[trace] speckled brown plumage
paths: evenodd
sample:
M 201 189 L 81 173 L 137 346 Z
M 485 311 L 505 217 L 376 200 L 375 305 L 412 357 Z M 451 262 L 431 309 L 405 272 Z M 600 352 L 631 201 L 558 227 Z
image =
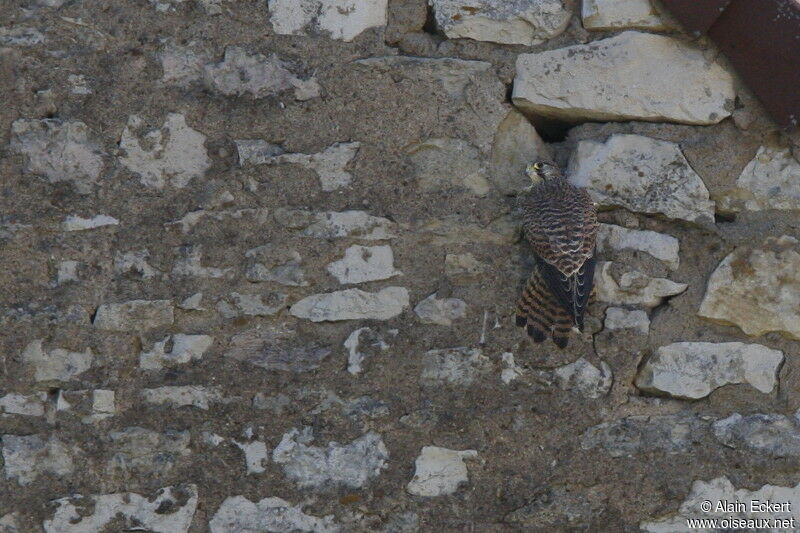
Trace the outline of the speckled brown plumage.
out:
M 519 203 L 522 213 L 524 235 L 532 246 L 536 257 L 536 266 L 517 305 L 517 324 L 524 327 L 537 343 L 549 336 L 562 348 L 567 344 L 567 336 L 572 327 L 583 329 L 585 311 L 592 289 L 595 262 L 594 249 L 598 223 L 594 204 L 586 191 L 569 183 L 561 171 L 554 164 L 543 162 L 536 170 L 537 183 L 521 196 Z

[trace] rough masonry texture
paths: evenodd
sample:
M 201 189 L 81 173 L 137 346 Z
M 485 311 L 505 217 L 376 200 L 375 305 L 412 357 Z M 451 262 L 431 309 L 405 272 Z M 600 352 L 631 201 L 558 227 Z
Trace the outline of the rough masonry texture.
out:
M 799 506 L 800 398 L 800 135 L 778 130 L 709 42 L 685 34 L 651 0 L 251 0 L 10 0 L 0 6 L 0 532 L 75 533 L 94 531 L 208 532 L 681 531 L 704 499 L 762 498 Z M 515 196 L 530 183 L 523 169 L 535 158 L 551 158 L 591 193 L 599 212 L 597 298 L 566 350 L 532 343 L 513 323 L 514 303 L 534 264 L 530 249 L 520 238 Z

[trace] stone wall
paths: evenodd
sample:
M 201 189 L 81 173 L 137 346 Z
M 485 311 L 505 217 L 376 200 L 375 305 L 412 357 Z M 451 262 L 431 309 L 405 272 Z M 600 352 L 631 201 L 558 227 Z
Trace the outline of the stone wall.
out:
M 799 518 L 800 390 L 800 217 L 800 138 L 778 132 L 724 61 L 704 40 L 686 36 L 648 0 L 475 0 L 286 0 L 12 0 L 0 3 L 0 371 L 0 531 L 376 531 L 686 530 L 685 518 L 709 517 L 697 507 L 703 499 L 767 498 L 796 505 L 778 516 Z M 515 299 L 533 264 L 530 249 L 520 238 L 513 198 L 527 183 L 523 165 L 536 157 L 553 157 L 590 191 L 602 209 L 596 301 L 584 331 L 563 352 L 549 342 L 535 346 L 513 322 Z

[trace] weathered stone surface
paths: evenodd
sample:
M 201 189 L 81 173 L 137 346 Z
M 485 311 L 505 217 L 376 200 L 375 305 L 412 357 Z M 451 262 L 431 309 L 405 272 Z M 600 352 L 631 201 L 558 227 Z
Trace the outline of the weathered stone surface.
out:
M 240 166 L 265 164 L 274 161 L 274 158 L 285 153 L 282 147 L 278 145 L 270 143 L 262 139 L 240 139 L 234 141 L 237 151 Z
M 247 281 L 258 282 L 272 282 L 288 286 L 308 286 L 302 266 L 302 258 L 296 250 L 279 250 L 269 244 L 248 250 L 245 255 L 248 259 L 259 261 L 248 266 L 246 273 Z
M 674 282 L 664 278 L 652 278 L 640 272 L 612 262 L 597 262 L 594 281 L 598 300 L 617 305 L 640 305 L 651 308 L 658 305 L 667 297 L 679 294 L 685 291 L 688 285 Z
M 2 453 L 6 480 L 15 480 L 19 485 L 24 486 L 33 482 L 41 476 L 68 476 L 74 472 L 74 465 L 69 448 L 56 437 L 52 437 L 46 441 L 37 435 L 18 436 L 5 434 L 0 440 L 2 444 Z
M 387 287 L 375 293 L 364 292 L 359 289 L 351 289 L 335 292 L 309 296 L 295 303 L 290 309 L 290 313 L 294 316 L 307 319 L 313 322 L 368 319 L 387 320 L 401 314 L 409 305 L 409 297 L 407 289 L 400 287 Z
M 661 261 L 671 270 L 676 270 L 679 266 L 679 241 L 672 236 L 652 231 L 636 230 L 610 224 L 600 224 L 596 239 L 597 250 L 599 253 L 615 251 L 631 250 L 645 253 Z
M 173 305 L 170 300 L 132 300 L 127 302 L 119 303 L 102 304 L 97 310 L 93 324 L 95 328 L 103 330 L 120 331 L 144 331 L 170 325 L 174 322 Z
M 735 188 L 722 192 L 718 201 L 717 210 L 724 212 L 733 212 L 745 210 L 756 211 L 771 209 L 788 210 L 800 210 L 800 163 L 792 154 L 790 149 L 771 146 L 761 146 L 755 156 L 747 165 L 737 179 Z
M 239 333 L 232 338 L 230 347 L 225 356 L 237 360 L 242 361 L 271 370 L 276 370 L 296 372 L 304 372 L 318 368 L 322 360 L 329 356 L 332 351 L 330 347 L 321 345 L 319 343 L 299 340 L 295 331 L 283 325 L 269 325 Z
M 21 47 L 33 46 L 45 42 L 46 38 L 41 32 L 34 28 L 19 26 L 14 27 L 0 27 L 0 45 L 5 46 L 23 46 Z
M 268 451 L 265 442 L 256 440 L 249 442 L 242 442 L 234 441 L 234 444 L 242 450 L 245 456 L 245 461 L 247 474 L 255 474 L 262 473 L 266 470 L 265 466 L 269 459 Z
M 705 58 L 701 49 L 669 37 L 629 31 L 610 38 L 550 51 L 519 55 L 513 93 L 513 103 L 524 112 L 564 120 L 638 120 L 674 122 L 692 124 L 714 124 L 730 115 L 735 95 L 732 76 L 718 64 Z
M 28 344 L 21 355 L 24 363 L 34 368 L 35 372 L 34 377 L 35 381 L 54 381 L 65 382 L 70 380 L 86 371 L 91 367 L 93 356 L 91 349 L 87 348 L 85 352 L 74 352 L 60 348 L 52 349 L 48 351 L 44 350 L 42 340 L 35 340 Z
M 235 531 L 246 532 L 257 532 L 282 533 L 288 531 L 293 531 L 305 533 L 338 533 L 342 529 L 334 522 L 334 517 L 330 515 L 320 518 L 303 513 L 301 505 L 292 506 L 289 502 L 277 497 L 265 498 L 255 503 L 242 496 L 228 497 L 222 504 L 209 522 L 210 533 L 226 533 Z
M 750 520 L 749 524 L 742 523 L 744 529 L 761 529 L 761 524 L 756 525 L 755 519 L 763 520 L 790 519 L 795 523 L 800 519 L 800 484 L 794 487 L 766 485 L 757 490 L 736 489 L 726 476 L 706 481 L 698 480 L 693 483 L 691 491 L 679 508 L 676 514 L 650 522 L 641 522 L 640 529 L 647 533 L 689 533 L 697 530 L 688 527 L 687 518 L 730 519 Z M 750 502 L 754 500 L 760 502 L 772 502 L 780 504 L 776 510 L 752 508 Z M 734 505 L 726 506 L 726 502 L 732 504 L 742 502 L 741 509 Z M 710 511 L 704 507 L 711 501 L 712 506 Z M 717 506 L 717 502 L 723 502 L 722 506 Z M 781 527 L 774 530 L 785 529 Z
M 79 194 L 89 194 L 97 180 L 104 166 L 102 150 L 98 144 L 92 140 L 89 129 L 85 123 L 76 120 L 66 121 L 51 119 L 40 120 L 30 119 L 20 119 L 12 122 L 10 150 L 23 154 L 25 158 L 25 172 L 44 176 L 52 183 L 63 181 L 71 182 Z
M 142 390 L 141 395 L 145 403 L 175 407 L 192 406 L 204 410 L 208 410 L 211 403 L 219 402 L 223 400 L 222 394 L 217 389 L 194 385 L 186 386 L 166 386 L 155 388 Z
M 200 222 L 208 218 L 220 221 L 230 218 L 235 219 L 242 219 L 243 223 L 247 222 L 255 224 L 263 224 L 267 222 L 270 211 L 265 208 L 250 209 L 220 210 L 217 211 L 201 209 L 187 213 L 181 219 L 166 223 L 165 226 L 180 226 L 182 233 L 187 234 Z M 191 249 L 199 249 L 199 246 L 190 246 Z
M 508 384 L 518 378 L 524 373 L 524 369 L 516 365 L 513 353 L 509 352 L 504 352 L 501 356 L 501 360 L 505 366 L 501 372 L 501 379 L 504 384 Z
M 515 109 L 511 109 L 499 125 L 495 134 L 491 154 L 489 179 L 493 186 L 505 195 L 517 194 L 530 185 L 530 181 L 525 172 L 526 166 L 537 159 L 552 159 L 551 150 L 541 138 L 534 127 L 525 116 Z
M 435 15 L 437 26 L 448 38 L 466 38 L 503 44 L 517 44 L 529 46 L 541 43 L 560 34 L 566 29 L 572 14 L 567 4 L 562 0 L 475 0 L 465 7 L 464 2 L 453 0 L 430 0 Z
M 302 235 L 323 239 L 328 239 L 348 237 L 366 240 L 386 240 L 395 237 L 395 224 L 387 219 L 382 217 L 373 216 L 363 211 L 324 212 L 314 214 L 302 211 L 277 210 L 275 215 L 276 219 L 283 225 L 303 230 Z
M 240 145 L 240 143 L 252 143 L 252 141 L 236 141 L 241 165 L 280 164 L 296 164 L 313 171 L 317 174 L 323 191 L 329 192 L 349 186 L 353 179 L 352 174 L 345 169 L 356 156 L 361 144 L 356 142 L 335 143 L 321 152 L 313 154 L 287 153 L 272 155 L 267 155 L 272 150 L 267 146 Z
M 201 305 L 203 294 L 202 292 L 198 292 L 188 297 L 178 304 L 177 307 L 186 310 L 192 310 L 201 311 L 205 310 Z
M 120 529 L 143 528 L 154 533 L 186 533 L 191 525 L 198 502 L 197 488 L 194 484 L 177 487 L 166 487 L 158 490 L 153 497 L 147 497 L 134 493 L 121 493 L 83 496 L 77 495 L 61 498 L 54 501 L 57 506 L 52 518 L 43 523 L 46 533 L 80 533 L 90 531 L 102 531 L 112 523 Z
M 407 485 L 408 492 L 417 496 L 432 497 L 452 494 L 457 490 L 460 484 L 468 482 L 468 471 L 463 459 L 475 458 L 479 454 L 474 450 L 467 450 L 459 451 L 433 446 L 425 446 L 415 461 L 415 473 L 413 478 Z
M 435 292 L 414 306 L 414 311 L 422 323 L 446 326 L 451 326 L 454 320 L 466 317 L 466 304 L 463 300 L 456 298 L 448 298 L 438 299 Z
M 161 82 L 165 85 L 185 88 L 201 79 L 204 71 L 204 66 L 209 59 L 203 51 L 198 49 L 191 43 L 187 46 L 173 44 L 166 45 L 157 55 L 161 63 L 163 74 Z
M 101 214 L 89 219 L 74 215 L 70 215 L 66 217 L 62 225 L 63 230 L 69 232 L 87 230 L 110 225 L 118 225 L 119 221 L 115 218 L 110 216 Z
M 498 126 L 509 113 L 509 107 L 504 102 L 505 88 L 498 78 L 494 66 L 489 61 L 474 61 L 452 58 L 432 58 L 401 56 L 385 56 L 357 60 L 356 64 L 368 69 L 389 74 L 395 82 L 430 84 L 435 81 L 441 87 L 437 92 L 437 97 L 447 100 L 458 112 L 452 116 L 453 124 L 448 128 L 448 132 L 456 132 L 458 137 L 468 141 L 486 155 L 490 154 Z M 478 114 L 474 109 L 481 109 Z
M 558 486 L 538 491 L 531 501 L 522 507 L 507 514 L 504 518 L 505 522 L 520 529 L 529 530 L 543 529 L 552 530 L 585 530 L 590 528 L 595 518 L 603 513 L 605 507 L 603 502 L 605 498 L 601 491 L 596 489 L 578 490 L 562 486 Z
M 366 2 L 343 3 L 338 0 L 274 0 L 269 3 L 270 19 L 273 29 L 277 34 L 300 35 L 311 35 L 318 32 L 329 35 L 333 39 L 351 41 L 364 31 L 372 27 L 385 26 L 387 22 L 387 8 L 388 0 L 377 0 Z
M 20 513 L 16 512 L 12 512 L 4 515 L 0 517 L 0 533 L 19 533 L 23 531 L 19 524 L 20 520 Z
M 327 267 L 328 272 L 336 278 L 341 284 L 353 284 L 386 279 L 403 274 L 394 268 L 394 257 L 391 247 L 387 245 L 367 247 L 355 245 L 346 249 L 344 257 L 337 261 L 330 263 Z
M 437 385 L 444 382 L 456 385 L 466 386 L 470 385 L 492 370 L 491 360 L 483 355 L 481 350 L 463 347 L 430 350 L 423 355 L 421 381 L 430 385 Z
M 777 382 L 777 371 L 784 358 L 783 352 L 755 344 L 745 344 L 738 342 L 719 343 L 697 342 L 679 342 L 658 348 L 653 356 L 643 366 L 636 378 L 636 386 L 643 391 L 664 394 L 683 399 L 698 399 L 707 396 L 717 388 L 729 384 L 748 384 L 764 393 L 771 393 Z
M 797 419 L 778 414 L 755 414 L 743 416 L 737 412 L 728 417 L 717 421 L 713 424 L 714 435 L 720 442 L 729 447 L 744 450 L 755 453 L 760 456 L 781 457 L 800 457 L 800 425 Z
M 641 29 L 659 31 L 676 28 L 669 17 L 663 16 L 651 0 L 584 0 L 581 12 L 583 27 L 591 31 L 611 31 L 623 29 Z
M 134 273 L 139 275 L 143 279 L 148 279 L 156 276 L 159 272 L 154 268 L 148 264 L 147 260 L 150 255 L 147 249 L 127 252 L 116 252 L 114 259 L 114 271 L 118 274 Z
M 417 235 L 423 241 L 435 246 L 445 246 L 451 244 L 460 244 L 475 243 L 501 245 L 508 245 L 513 243 L 518 235 L 516 224 L 508 217 L 502 217 L 485 226 L 469 223 L 452 216 L 439 220 L 429 220 L 417 228 Z
M 369 432 L 345 445 L 330 441 L 327 447 L 309 446 L 313 439 L 310 426 L 301 431 L 294 429 L 285 434 L 273 453 L 273 462 L 282 465 L 285 476 L 302 488 L 327 489 L 337 487 L 359 488 L 364 486 L 372 479 L 376 478 L 386 466 L 389 455 L 380 434 Z
M 178 248 L 177 251 L 181 256 L 175 262 L 172 271 L 173 276 L 183 276 L 205 278 L 222 278 L 230 275 L 232 268 L 226 268 L 207 267 L 202 265 L 202 250 L 199 245 L 185 248 Z
M 353 331 L 344 342 L 344 346 L 348 353 L 348 364 L 347 369 L 350 374 L 357 375 L 363 371 L 363 364 L 366 359 L 376 353 L 387 351 L 389 347 L 377 333 L 369 328 L 364 327 Z
M 148 370 L 156 370 L 166 367 L 188 363 L 193 360 L 200 360 L 213 343 L 213 337 L 206 335 L 197 335 L 175 334 L 155 343 L 150 351 L 141 353 L 139 359 L 140 368 Z M 171 344 L 171 348 L 167 349 L 167 344 Z
M 800 244 L 795 238 L 785 235 L 779 238 L 769 237 L 758 247 L 740 247 L 723 259 L 709 279 L 705 295 L 698 312 L 699 316 L 723 323 L 736 325 L 749 335 L 756 336 L 775 330 L 795 339 L 800 339 Z
M 44 416 L 45 412 L 45 403 L 47 399 L 47 394 L 43 392 L 28 395 L 16 393 L 10 393 L 6 394 L 0 398 L 0 418 L 15 415 L 39 417 Z
M 414 167 L 415 174 L 421 189 L 427 191 L 454 188 L 466 189 L 479 196 L 485 195 L 489 190 L 488 173 L 480 152 L 476 147 L 461 139 L 445 138 L 432 138 L 408 146 L 405 150 Z
M 613 379 L 611 368 L 602 360 L 600 370 L 584 358 L 580 358 L 573 363 L 555 369 L 553 373 L 561 389 L 574 391 L 589 398 L 599 398 L 607 394 L 611 386 Z
M 303 81 L 293 74 L 286 63 L 282 61 L 274 54 L 268 58 L 262 54 L 248 54 L 242 47 L 227 47 L 223 61 L 206 65 L 203 72 L 206 83 L 209 87 L 227 96 L 240 96 L 248 92 L 255 98 L 260 98 L 294 88 L 296 92 L 296 98 L 303 101 L 319 94 L 319 87 L 314 79 Z M 313 94 L 313 88 L 316 88 L 316 94 Z
M 242 294 L 235 292 L 230 293 L 234 302 L 233 306 L 224 301 L 217 303 L 217 310 L 226 318 L 234 318 L 241 315 L 250 316 L 269 316 L 274 314 L 285 308 L 288 299 L 288 295 L 282 292 L 270 291 L 263 294 Z
M 686 220 L 692 222 L 713 221 L 715 203 L 709 199 L 709 193 L 703 181 L 691 167 L 677 144 L 638 135 L 617 134 L 612 136 L 605 142 L 590 140 L 581 141 L 571 157 L 569 164 L 570 181 L 579 186 L 586 187 L 595 202 L 602 206 L 620 206 L 635 212 L 650 213 L 659 213 L 669 218 Z
M 185 116 L 177 113 L 169 113 L 162 127 L 147 131 L 144 121 L 140 117 L 133 115 L 129 117 L 127 125 L 123 131 L 119 146 L 126 154 L 119 159 L 123 166 L 139 176 L 142 184 L 146 186 L 161 189 L 168 185 L 177 188 L 186 187 L 193 178 L 202 178 L 211 165 L 211 161 L 206 152 L 205 145 L 206 136 L 187 125 Z
M 445 274 L 449 277 L 472 277 L 480 275 L 487 270 L 488 265 L 477 260 L 472 253 L 467 253 L 463 254 L 446 254 L 445 259 L 444 268 Z
M 613 330 L 622 330 L 631 329 L 643 335 L 649 334 L 650 321 L 645 311 L 641 310 L 629 310 L 617 307 L 609 307 L 606 311 L 606 315 L 604 325 L 606 329 Z
M 648 416 L 637 415 L 625 417 L 589 428 L 583 435 L 581 445 L 583 449 L 603 449 L 613 457 L 633 456 L 640 453 L 648 453 L 654 451 L 660 451 L 671 454 L 683 453 L 690 451 L 692 443 L 701 442 L 708 432 L 708 423 L 691 414 Z
M 108 465 L 111 468 L 127 471 L 151 472 L 160 474 L 164 471 L 171 469 L 179 458 L 190 454 L 189 444 L 191 439 L 189 431 L 183 431 L 167 430 L 162 433 L 140 427 L 127 427 L 121 430 L 109 433 L 111 456 Z

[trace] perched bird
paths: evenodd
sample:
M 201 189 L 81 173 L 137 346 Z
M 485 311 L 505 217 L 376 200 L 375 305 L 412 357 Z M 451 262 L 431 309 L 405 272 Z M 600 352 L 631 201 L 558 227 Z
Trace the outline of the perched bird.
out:
M 535 267 L 517 304 L 516 324 L 525 328 L 535 342 L 539 343 L 552 336 L 554 343 L 561 348 L 567 347 L 569 333 L 575 328 L 582 332 L 586 308 L 593 287 L 595 239 L 598 228 L 596 210 L 590 197 L 586 191 L 569 183 L 561 170 L 553 162 L 538 161 L 526 167 L 526 173 L 533 183 L 517 200 L 522 211 L 523 231 L 535 254 Z

